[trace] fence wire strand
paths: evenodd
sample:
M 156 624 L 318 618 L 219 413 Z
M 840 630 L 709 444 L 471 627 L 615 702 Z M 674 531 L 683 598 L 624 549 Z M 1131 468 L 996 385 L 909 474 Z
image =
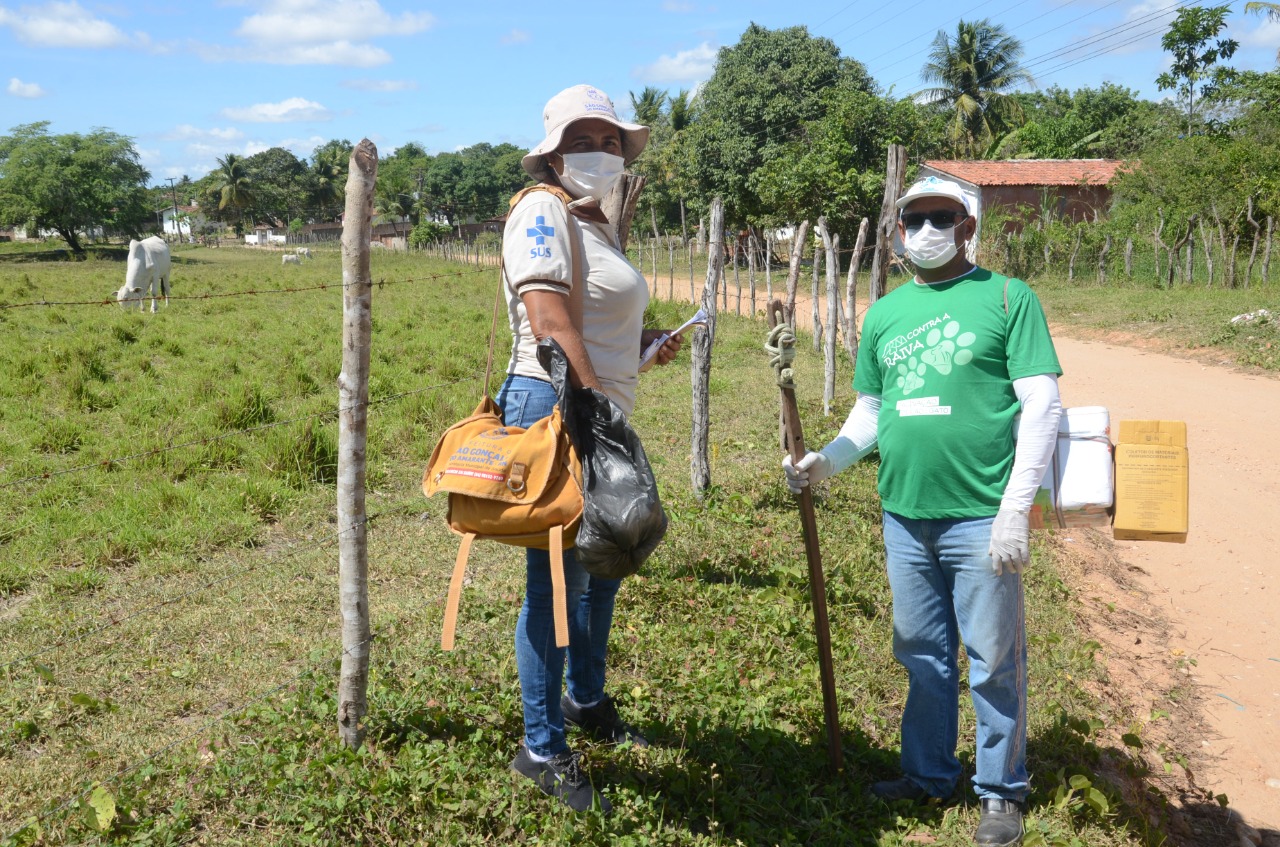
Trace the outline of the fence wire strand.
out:
M 125 614 L 113 617 L 108 622 L 74 636 L 67 634 L 57 640 L 21 657 L 10 660 L 0 665 L 1 673 L 58 649 L 79 643 L 131 620 L 152 613 L 216 586 L 236 580 L 260 570 L 265 566 L 289 560 L 302 554 L 319 550 L 339 542 L 343 536 L 384 517 L 405 513 L 421 505 L 421 500 L 414 500 L 370 515 L 346 528 L 313 540 L 280 555 L 262 559 L 256 563 L 229 574 L 224 574 L 199 586 L 147 606 L 135 606 Z M 145 603 L 159 595 L 158 593 L 142 597 L 141 603 Z M 79 658 L 87 658 L 95 653 L 86 651 Z

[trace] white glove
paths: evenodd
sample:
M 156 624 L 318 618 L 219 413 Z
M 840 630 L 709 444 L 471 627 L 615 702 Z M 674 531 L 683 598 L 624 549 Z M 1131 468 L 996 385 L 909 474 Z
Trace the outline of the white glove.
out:
M 788 488 L 795 494 L 801 493 L 802 489 L 810 484 L 819 482 L 828 478 L 836 472 L 832 460 L 821 452 L 808 451 L 804 457 L 797 463 L 793 465 L 791 455 L 787 455 L 782 462 Z
M 999 577 L 1004 572 L 1021 573 L 1030 558 L 1029 543 L 1029 511 L 1001 507 L 993 522 L 989 549 L 994 573 Z

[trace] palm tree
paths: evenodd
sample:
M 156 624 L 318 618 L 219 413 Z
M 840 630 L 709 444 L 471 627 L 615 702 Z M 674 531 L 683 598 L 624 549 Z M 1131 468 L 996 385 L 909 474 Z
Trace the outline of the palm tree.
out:
M 330 144 L 316 150 L 312 171 L 315 179 L 315 201 L 327 216 L 330 211 L 340 211 L 340 205 L 344 197 L 350 154 L 350 149 L 344 151 L 340 145 Z
M 243 231 L 243 211 L 256 201 L 250 186 L 251 180 L 243 157 L 230 152 L 226 157 L 217 159 L 220 170 L 219 174 L 220 182 L 216 189 L 220 197 L 218 209 L 234 208 L 240 212 L 240 219 L 237 224 L 238 230 Z
M 683 88 L 677 95 L 669 98 L 668 121 L 673 132 L 678 133 L 687 127 L 691 122 L 692 118 L 693 106 L 691 102 L 690 91 Z
M 667 94 L 657 87 L 647 86 L 642 91 L 638 99 L 634 92 L 629 92 L 636 123 L 648 126 L 656 126 L 662 118 L 662 110 L 667 98 Z
M 1034 84 L 1032 77 L 1019 63 L 1024 49 L 1017 39 L 1007 34 L 1002 26 L 985 19 L 975 22 L 960 21 L 953 39 L 940 29 L 920 76 L 939 85 L 920 93 L 923 100 L 944 105 L 955 111 L 950 123 L 950 135 L 956 155 L 975 155 L 1003 132 L 1018 125 L 1022 114 L 1019 104 L 1008 92 L 1020 84 Z
M 399 224 L 404 220 L 411 217 L 415 212 L 415 200 L 407 183 L 398 181 L 385 181 L 379 180 L 375 190 L 374 211 L 379 220 L 392 222 L 399 236 Z
M 1273 22 L 1280 22 L 1280 3 L 1266 2 L 1246 2 L 1244 9 L 1246 13 L 1250 13 L 1265 14 L 1268 19 Z M 1280 63 L 1280 50 L 1277 50 L 1277 62 Z

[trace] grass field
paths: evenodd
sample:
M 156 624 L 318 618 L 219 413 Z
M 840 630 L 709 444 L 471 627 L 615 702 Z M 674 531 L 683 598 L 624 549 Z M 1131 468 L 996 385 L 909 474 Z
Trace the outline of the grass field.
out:
M 904 675 L 893 661 L 872 461 L 826 485 L 817 498 L 847 767 L 838 777 L 827 773 L 819 686 L 798 516 L 780 477 L 774 388 L 757 323 L 727 315 L 720 322 L 711 387 L 713 489 L 700 499 L 689 487 L 689 359 L 645 375 L 634 420 L 654 464 L 672 524 L 665 544 L 620 593 L 611 650 L 611 688 L 630 717 L 658 742 L 650 751 L 587 746 L 593 772 L 616 806 L 612 817 L 571 816 L 507 770 L 522 731 L 511 637 L 524 583 L 520 551 L 482 544 L 473 555 L 455 653 L 438 650 L 441 611 L 456 541 L 443 527 L 444 502 L 422 499 L 419 476 L 438 434 L 478 402 L 495 272 L 375 252 L 369 460 L 370 602 L 374 631 L 367 744 L 355 753 L 336 738 L 337 546 L 333 492 L 341 313 L 339 254 L 323 250 L 302 267 L 281 267 L 278 253 L 237 248 L 176 251 L 173 302 L 154 316 L 102 305 L 123 279 L 123 251 L 101 251 L 76 264 L 36 248 L 5 248 L 0 254 L 1 383 L 0 387 L 0 844 L 805 844 L 966 844 L 978 820 L 972 794 L 949 806 L 888 808 L 863 796 L 870 782 L 894 773 Z M 1152 714 L 1113 710 L 1087 693 L 1103 681 L 1093 644 L 1078 635 L 1076 594 L 1056 566 L 1053 543 L 1039 543 L 1027 579 L 1031 645 L 1030 756 L 1034 779 L 1027 845 L 1161 845 L 1164 800 L 1142 790 L 1146 767 L 1130 748 L 1103 742 L 1104 729 L 1127 731 L 1136 750 Z M 834 416 L 821 415 L 821 362 L 803 343 L 797 370 L 808 441 L 820 445 L 833 435 L 852 401 L 846 365 Z M 1098 298 L 1046 286 L 1046 304 L 1081 310 Z M 677 324 L 686 307 L 655 303 L 650 325 Z M 972 711 L 963 708 L 961 759 L 972 768 Z M 1133 295 L 1134 310 L 1160 310 L 1164 291 Z

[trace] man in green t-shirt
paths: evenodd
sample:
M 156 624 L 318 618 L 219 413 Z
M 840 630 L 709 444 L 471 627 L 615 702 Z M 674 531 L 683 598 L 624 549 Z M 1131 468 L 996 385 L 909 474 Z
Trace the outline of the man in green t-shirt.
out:
M 951 797 L 962 773 L 956 754 L 959 702 L 958 650 L 962 640 L 969 658 L 969 685 L 977 722 L 974 788 L 982 806 L 975 842 L 984 847 L 1019 844 L 1028 785 L 1026 766 L 1026 649 L 1021 572 L 1029 560 L 1029 510 L 1054 446 L 1061 409 L 1057 384 L 1061 370 L 1038 298 L 1025 283 L 972 265 L 965 251 L 977 228 L 967 198 L 958 184 L 931 176 L 913 185 L 899 201 L 898 231 L 917 276 L 874 303 L 865 319 L 853 385 L 859 396 L 837 439 L 795 463 L 782 462 L 792 491 L 837 474 L 879 446 L 878 488 L 882 502 L 887 571 L 893 595 L 894 654 L 910 675 L 902 722 L 901 777 L 873 784 L 872 793 L 887 801 Z M 1020 411 L 1017 442 L 1013 422 Z

